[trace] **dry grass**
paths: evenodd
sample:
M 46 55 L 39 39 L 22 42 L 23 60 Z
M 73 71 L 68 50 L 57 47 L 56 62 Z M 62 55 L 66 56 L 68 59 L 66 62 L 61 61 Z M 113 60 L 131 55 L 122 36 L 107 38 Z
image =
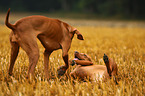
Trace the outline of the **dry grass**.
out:
M 9 65 L 10 50 L 9 37 L 10 30 L 3 25 L 0 25 L 0 96 L 35 96 L 42 96 L 44 95 L 49 96 L 53 95 L 60 96 L 102 96 L 100 95 L 107 96 L 145 96 L 145 29 L 141 27 L 106 27 L 80 26 L 82 27 L 76 26 L 83 35 L 85 40 L 84 41 L 80 41 L 76 39 L 76 35 L 73 40 L 71 48 L 69 52 L 70 58 L 73 58 L 73 54 L 75 50 L 81 52 L 86 53 L 91 56 L 92 59 L 95 64 L 103 64 L 102 57 L 105 52 L 109 57 L 114 58 L 118 66 L 118 72 L 119 85 L 115 85 L 113 81 L 109 80 L 106 82 L 98 82 L 94 83 L 88 82 L 80 82 L 76 81 L 75 85 L 73 84 L 63 76 L 63 78 L 61 81 L 58 79 L 51 79 L 50 81 L 46 81 L 44 78 L 43 54 L 44 49 L 38 40 L 40 51 L 40 57 L 35 72 L 35 80 L 28 82 L 25 77 L 27 73 L 28 67 L 28 59 L 24 51 L 21 49 L 14 68 L 12 77 L 7 76 L 7 72 Z M 56 71 L 59 66 L 64 64 L 61 55 L 61 49 L 53 53 L 50 58 L 51 70 L 52 74 L 56 74 Z M 71 70 L 75 67 L 69 67 L 68 74 Z

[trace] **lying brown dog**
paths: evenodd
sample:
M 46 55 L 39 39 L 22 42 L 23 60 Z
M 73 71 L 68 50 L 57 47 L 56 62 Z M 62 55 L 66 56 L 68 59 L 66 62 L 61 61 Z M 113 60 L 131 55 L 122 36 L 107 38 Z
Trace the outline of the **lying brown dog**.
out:
M 11 50 L 10 65 L 8 72 L 10 76 L 11 74 L 12 76 L 12 72 L 14 65 L 16 59 L 19 51 L 19 47 L 23 47 L 22 48 L 27 54 L 29 58 L 29 66 L 28 73 L 27 77 L 29 77 L 30 73 L 33 77 L 34 75 L 34 70 L 36 65 L 38 61 L 39 55 L 39 51 L 37 43 L 37 38 L 39 39 L 42 44 L 45 48 L 44 55 L 44 69 L 46 78 L 49 78 L 49 70 L 48 72 L 49 67 L 48 62 L 49 64 L 49 57 L 51 53 L 55 50 L 60 49 L 62 49 L 62 53 L 63 59 L 65 63 L 65 66 L 62 66 L 61 69 L 58 70 L 58 75 L 62 75 L 65 73 L 69 66 L 68 61 L 68 52 L 70 48 L 72 40 L 74 36 L 74 34 L 77 34 L 77 38 L 81 40 L 83 40 L 83 37 L 79 31 L 75 28 L 69 25 L 68 24 L 57 19 L 48 18 L 43 16 L 31 16 L 23 18 L 19 20 L 13 25 L 8 22 L 9 18 L 10 8 L 7 13 L 6 19 L 5 23 L 7 27 L 8 27 L 13 30 L 12 31 L 10 35 Z
M 92 81 L 93 79 L 93 81 L 96 80 L 103 80 L 101 79 L 105 80 L 109 78 L 113 77 L 113 78 L 117 85 L 117 82 L 115 76 L 117 75 L 117 71 L 118 71 L 116 63 L 112 60 L 114 59 L 108 58 L 108 56 L 104 54 L 103 58 L 106 66 L 102 65 L 94 65 L 93 62 L 92 62 L 90 57 L 86 54 L 77 52 L 76 50 L 75 52 L 75 58 L 74 60 L 70 60 L 70 64 L 73 65 L 77 64 L 75 65 L 77 65 L 75 69 L 70 73 L 71 74 L 69 75 L 75 79 L 84 80 L 88 78 L 89 79 Z

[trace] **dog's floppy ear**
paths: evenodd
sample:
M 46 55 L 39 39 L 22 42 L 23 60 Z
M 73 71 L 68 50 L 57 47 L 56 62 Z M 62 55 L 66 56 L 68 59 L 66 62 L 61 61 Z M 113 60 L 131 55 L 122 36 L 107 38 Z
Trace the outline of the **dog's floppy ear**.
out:
M 77 38 L 80 40 L 84 40 L 82 35 L 77 29 L 72 27 L 65 23 L 65 26 L 67 26 L 67 29 L 68 31 L 74 33 L 72 34 L 77 34 Z
M 84 40 L 84 39 L 81 33 L 76 29 L 73 30 L 76 35 L 77 33 L 77 38 L 80 40 Z

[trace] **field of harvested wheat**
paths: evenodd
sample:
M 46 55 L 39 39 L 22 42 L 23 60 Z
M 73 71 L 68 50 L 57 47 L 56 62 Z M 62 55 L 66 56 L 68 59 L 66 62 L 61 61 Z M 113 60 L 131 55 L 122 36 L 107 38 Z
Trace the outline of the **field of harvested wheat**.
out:
M 71 47 L 69 51 L 69 58 L 72 59 L 74 58 L 74 51 L 78 51 L 80 52 L 87 53 L 92 59 L 95 64 L 105 65 L 102 58 L 104 53 L 110 57 L 114 59 L 117 64 L 118 68 L 118 76 L 117 76 L 119 85 L 115 85 L 112 79 L 108 80 L 105 82 L 82 82 L 76 81 L 73 84 L 65 75 L 60 79 L 50 79 L 49 81 L 45 80 L 44 75 L 44 68 L 43 53 L 44 49 L 38 40 L 40 52 L 40 56 L 39 61 L 35 69 L 35 77 L 33 80 L 29 81 L 25 78 L 28 70 L 29 61 L 27 55 L 21 48 L 19 54 L 14 67 L 13 74 L 11 77 L 7 74 L 9 66 L 10 51 L 10 47 L 9 38 L 10 31 L 4 24 L 0 24 L 0 96 L 59 96 L 144 96 L 145 94 L 145 23 L 135 22 L 108 21 L 80 20 L 67 20 L 69 19 L 63 21 L 65 21 L 74 26 L 83 34 L 85 40 L 81 41 L 77 40 L 76 35 L 73 40 Z M 57 50 L 51 54 L 50 59 L 50 71 L 52 75 L 55 75 L 58 67 L 65 64 L 62 59 L 62 54 L 61 50 Z M 67 73 L 69 74 L 75 67 L 71 65 Z M 4 19 L 0 21 L 3 22 Z

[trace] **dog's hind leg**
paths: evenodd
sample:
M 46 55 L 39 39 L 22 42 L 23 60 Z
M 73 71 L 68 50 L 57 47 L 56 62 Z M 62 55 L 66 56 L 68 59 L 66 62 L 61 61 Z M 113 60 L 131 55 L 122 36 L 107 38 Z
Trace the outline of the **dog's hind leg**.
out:
M 24 49 L 24 50 L 27 54 L 29 58 L 29 67 L 27 77 L 29 78 L 30 75 L 34 76 L 34 70 L 39 58 L 39 51 L 37 43 L 36 38 L 33 37 L 35 36 L 32 36 L 33 38 L 28 37 L 24 35 L 23 36 L 22 38 L 21 36 L 20 47 L 21 45 L 22 49 Z
M 8 69 L 8 73 L 11 77 L 14 65 L 15 62 L 19 52 L 19 46 L 16 42 L 12 42 L 12 39 L 10 37 L 11 49 L 10 62 L 9 71 Z
M 104 53 L 103 59 L 106 66 L 107 67 L 107 71 L 110 77 L 112 76 L 112 73 L 111 75 L 112 71 L 110 67 L 110 62 L 108 56 L 105 54 Z

